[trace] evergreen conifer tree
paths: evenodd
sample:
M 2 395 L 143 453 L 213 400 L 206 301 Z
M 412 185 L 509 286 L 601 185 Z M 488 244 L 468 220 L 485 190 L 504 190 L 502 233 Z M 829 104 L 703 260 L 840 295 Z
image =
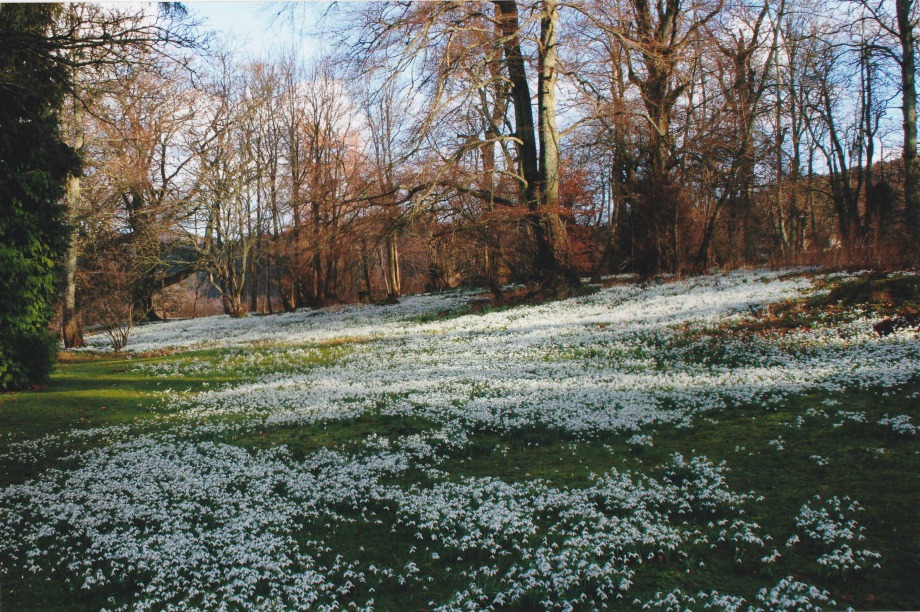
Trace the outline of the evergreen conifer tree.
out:
M 16 389 L 42 382 L 50 372 L 57 349 L 57 337 L 47 330 L 52 314 L 56 271 L 67 245 L 68 235 L 62 198 L 67 175 L 79 169 L 79 159 L 63 141 L 56 114 L 68 86 L 67 69 L 56 59 L 54 42 L 47 35 L 58 6 L 45 4 L 0 4 L 0 390 Z

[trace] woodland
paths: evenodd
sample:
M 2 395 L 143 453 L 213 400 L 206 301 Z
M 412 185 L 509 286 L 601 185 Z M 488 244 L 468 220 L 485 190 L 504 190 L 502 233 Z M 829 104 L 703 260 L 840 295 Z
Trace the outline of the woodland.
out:
M 498 0 L 491 2 L 267 3 L 277 27 L 302 27 L 304 48 L 283 45 L 257 58 L 197 22 L 190 4 L 0 4 L 0 608 L 19 610 L 715 610 L 920 609 L 920 298 L 914 0 Z

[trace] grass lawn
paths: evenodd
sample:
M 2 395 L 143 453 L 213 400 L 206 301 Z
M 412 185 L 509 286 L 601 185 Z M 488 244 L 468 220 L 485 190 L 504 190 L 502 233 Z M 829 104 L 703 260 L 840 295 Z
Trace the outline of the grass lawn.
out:
M 915 275 L 827 275 L 751 272 L 642 286 L 617 285 L 569 300 L 470 314 L 457 297 L 405 299 L 400 306 L 249 319 L 242 340 L 227 332 L 234 322 L 177 322 L 142 330 L 134 353 L 80 352 L 64 354 L 49 384 L 37 391 L 0 395 L 0 609 L 333 608 L 413 609 L 502 608 L 799 609 L 803 608 L 920 609 L 920 435 L 920 338 L 911 316 L 920 303 Z M 892 333 L 879 334 L 872 327 L 886 319 Z

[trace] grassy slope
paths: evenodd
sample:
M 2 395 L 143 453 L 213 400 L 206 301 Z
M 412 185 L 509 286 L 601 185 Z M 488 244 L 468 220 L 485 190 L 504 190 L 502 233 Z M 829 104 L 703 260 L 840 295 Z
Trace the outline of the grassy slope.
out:
M 714 589 L 743 595 L 751 601 L 758 587 L 789 575 L 830 590 L 840 605 L 866 609 L 920 609 L 920 522 L 920 441 L 883 432 L 875 423 L 883 414 L 907 414 L 920 423 L 920 380 L 900 388 L 800 395 L 767 412 L 757 406 L 741 405 L 697 421 L 693 428 L 660 427 L 654 434 L 654 447 L 629 447 L 626 435 L 612 434 L 577 443 L 560 433 L 536 430 L 504 435 L 482 431 L 442 466 L 454 478 L 488 475 L 511 481 L 540 477 L 563 486 L 587 486 L 590 475 L 614 468 L 654 471 L 675 452 L 706 455 L 716 463 L 724 460 L 730 469 L 729 481 L 735 491 L 752 490 L 766 499 L 750 507 L 754 517 L 772 537 L 783 557 L 769 570 L 700 549 L 687 558 L 654 560 L 640 572 L 626 602 L 678 587 L 689 592 Z M 167 381 L 130 370 L 139 363 L 164 364 L 194 356 L 207 357 L 217 350 L 142 358 L 89 354 L 62 361 L 49 385 L 37 392 L 0 395 L 0 446 L 72 429 L 124 424 L 140 429 L 161 427 L 155 417 L 163 415 L 156 392 L 168 384 L 172 389 L 193 389 L 245 379 L 247 372 L 217 372 Z M 782 545 L 794 530 L 790 519 L 814 494 L 854 497 L 866 508 L 859 522 L 866 527 L 867 547 L 882 553 L 881 569 L 846 577 L 827 575 L 804 545 L 790 551 Z M 323 446 L 344 447 L 371 434 L 390 436 L 412 434 L 431 425 L 402 419 L 367 417 L 294 429 L 279 428 L 226 440 L 254 450 L 284 443 L 301 457 Z M 0 584 L 0 601 L 6 609 L 101 607 L 106 601 L 68 593 L 52 577 L 38 576 L 32 584 Z M 323 534 L 336 550 L 393 563 L 399 553 L 395 543 L 412 534 L 391 534 L 389 524 L 375 529 L 343 525 Z M 376 594 L 379 608 L 423 608 L 432 597 L 446 597 L 458 586 L 444 570 L 444 561 L 430 561 L 421 569 L 438 577 L 427 592 L 394 591 Z M 63 463 L 74 442 L 37 465 L 0 464 L 0 485 L 23 482 L 41 470 Z M 913 303 L 912 296 L 901 298 L 851 288 L 840 293 L 855 303 L 875 301 L 875 308 L 891 312 Z M 856 423 L 805 415 L 808 408 L 824 408 L 829 400 L 848 410 L 866 412 L 868 423 Z M 807 324 L 807 312 L 842 305 L 837 302 L 788 305 L 781 325 Z M 786 449 L 779 453 L 769 442 L 781 435 Z M 318 526 L 305 526 L 303 536 L 307 539 Z M 825 467 L 817 464 L 812 455 L 827 458 Z M 805 425 L 795 427 L 800 416 Z

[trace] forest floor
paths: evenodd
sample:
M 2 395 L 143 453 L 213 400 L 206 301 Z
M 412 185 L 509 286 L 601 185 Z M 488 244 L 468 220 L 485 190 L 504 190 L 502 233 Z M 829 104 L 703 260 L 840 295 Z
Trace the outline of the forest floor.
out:
M 408 297 L 396 303 L 233 319 L 222 317 L 146 325 L 135 330 L 125 353 L 108 353 L 104 336 L 90 337 L 90 350 L 66 352 L 49 384 L 37 391 L 0 395 L 0 609 L 329 609 L 350 607 L 394 610 L 480 608 L 800 609 L 805 608 L 920 609 L 920 330 L 920 275 L 753 271 L 639 284 L 616 283 L 564 301 L 491 308 L 467 292 Z

